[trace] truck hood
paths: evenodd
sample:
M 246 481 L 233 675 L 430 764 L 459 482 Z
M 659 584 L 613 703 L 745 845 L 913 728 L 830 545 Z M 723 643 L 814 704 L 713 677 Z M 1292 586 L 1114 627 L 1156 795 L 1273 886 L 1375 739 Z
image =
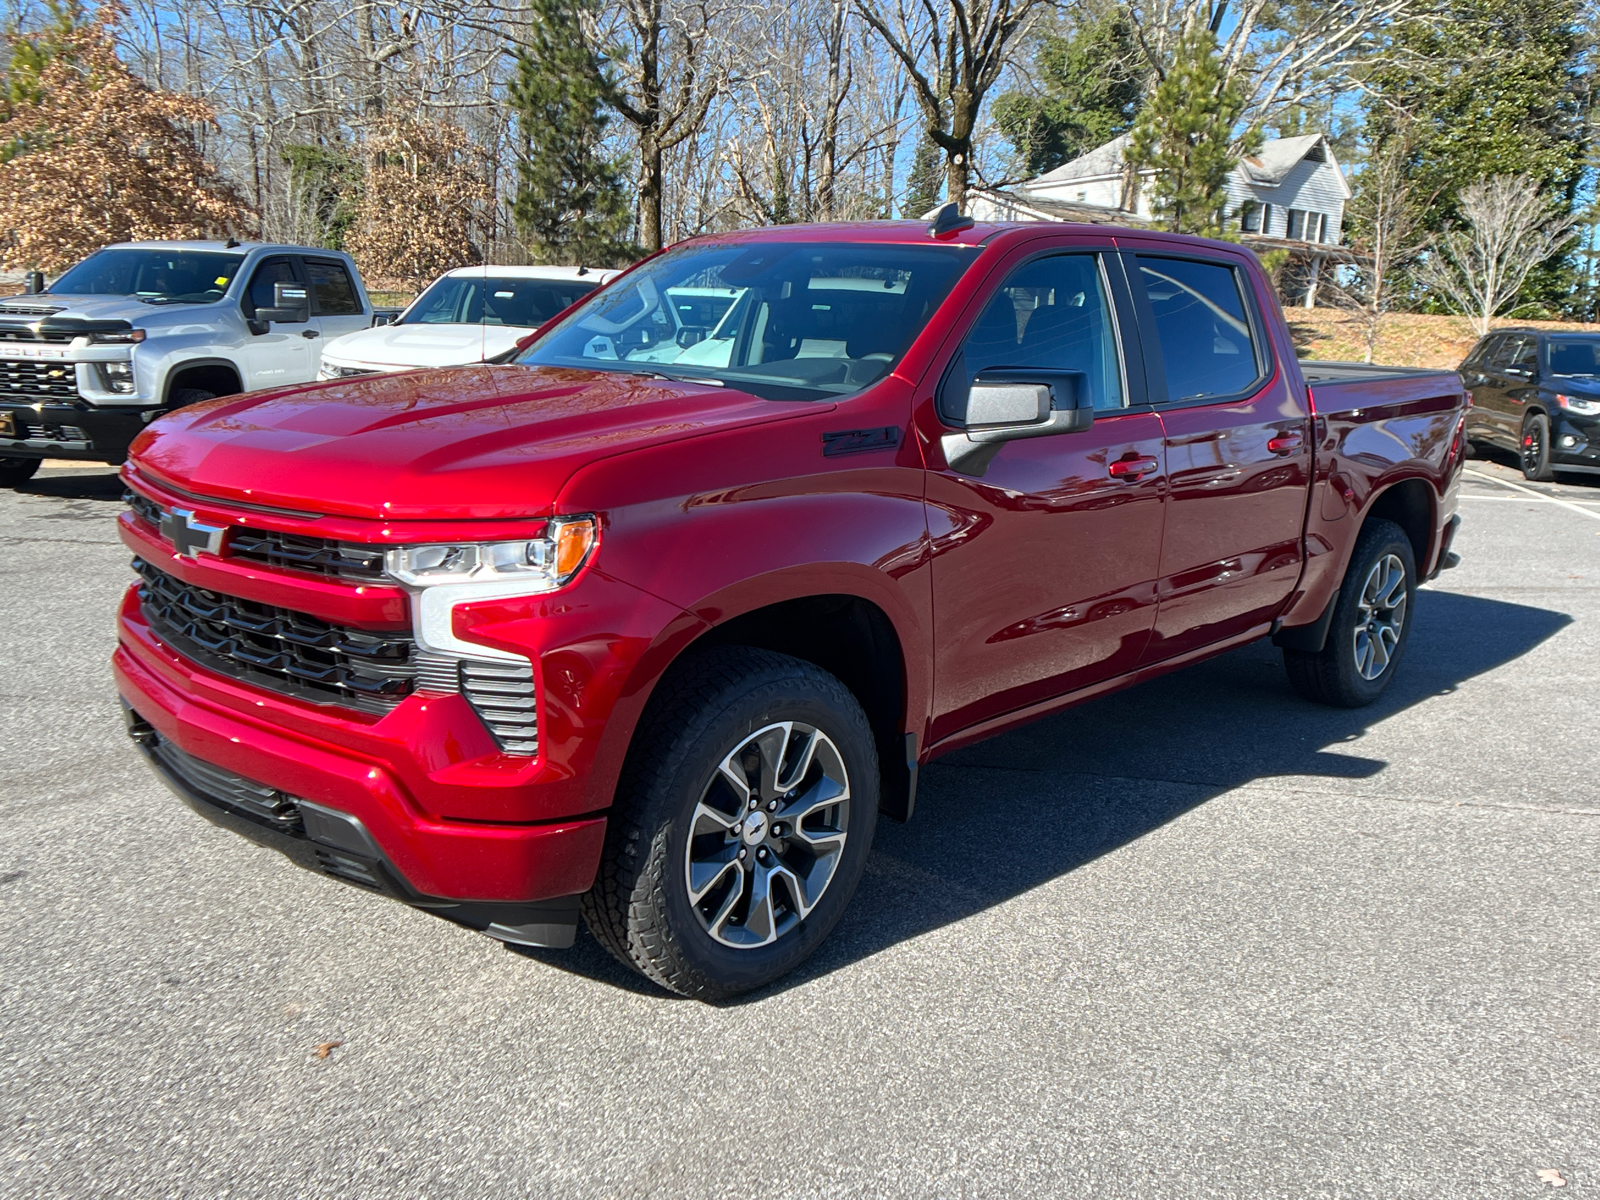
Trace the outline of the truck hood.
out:
M 380 520 L 465 520 L 522 518 L 548 514 L 563 484 L 580 465 L 622 452 L 740 426 L 777 421 L 817 411 L 816 403 L 772 402 L 732 389 L 612 372 L 504 365 L 478 366 L 371 376 L 299 388 L 253 393 L 192 406 L 154 422 L 134 442 L 129 455 L 135 468 L 205 496 L 277 508 Z
M 126 321 L 136 326 L 149 324 L 153 322 L 165 324 L 161 315 L 181 312 L 187 314 L 210 305 L 180 304 L 147 304 L 134 297 L 89 295 L 79 296 L 61 296 L 46 293 L 37 295 L 18 295 L 0 302 L 0 320 L 31 321 L 42 319 L 42 309 L 56 309 L 48 316 L 52 321 L 71 320 L 99 321 L 108 320 Z
M 323 358 L 343 365 L 403 368 L 452 366 L 481 362 L 513 347 L 517 340 L 533 332 L 530 328 L 480 325 L 419 323 L 376 327 L 343 335 L 328 342 L 322 352 Z

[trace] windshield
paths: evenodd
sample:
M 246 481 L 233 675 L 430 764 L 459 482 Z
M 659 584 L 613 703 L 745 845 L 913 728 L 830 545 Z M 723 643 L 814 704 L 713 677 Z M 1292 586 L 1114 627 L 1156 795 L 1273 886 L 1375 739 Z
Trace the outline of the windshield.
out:
M 648 263 L 597 296 L 515 360 L 525 364 L 572 366 L 728 383 L 769 398 L 806 399 L 851 394 L 886 376 L 979 250 L 970 246 L 764 243 L 689 245 Z
M 48 288 L 50 294 L 134 296 L 151 303 L 207 303 L 220 300 L 243 262 L 243 255 L 181 250 L 113 248 L 99 251 L 67 271 Z
M 594 290 L 597 284 L 589 281 L 469 276 L 447 276 L 438 280 L 425 291 L 401 317 L 397 324 L 462 324 L 535 328 Z
M 1548 369 L 1553 375 L 1592 377 L 1600 373 L 1600 339 L 1552 340 L 1547 343 Z

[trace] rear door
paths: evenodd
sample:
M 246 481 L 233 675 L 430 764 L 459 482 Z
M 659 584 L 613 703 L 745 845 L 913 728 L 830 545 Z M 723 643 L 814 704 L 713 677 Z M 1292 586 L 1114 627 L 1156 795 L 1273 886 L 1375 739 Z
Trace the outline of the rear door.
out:
M 1126 256 L 1141 312 L 1150 375 L 1158 376 L 1170 492 L 1160 565 L 1159 603 L 1154 632 L 1142 661 L 1153 663 L 1219 642 L 1271 621 L 1299 580 L 1312 448 L 1309 416 L 1304 396 L 1275 356 L 1265 323 L 1264 302 L 1243 262 L 1223 255 L 1194 255 L 1151 249 Z
M 323 341 L 369 327 L 371 322 L 346 264 L 339 260 L 305 257 L 302 261 L 312 293 L 313 309 Z
M 1510 410 L 1511 403 L 1507 393 L 1513 381 L 1509 371 L 1512 361 L 1522 348 L 1525 339 L 1521 335 L 1507 334 L 1501 337 L 1485 356 L 1482 368 L 1484 382 L 1473 390 L 1474 407 L 1481 408 L 1481 422 L 1493 440 L 1502 445 L 1516 446 L 1520 428 L 1520 418 L 1513 423 Z
M 1005 443 L 985 468 L 960 471 L 943 462 L 939 429 L 929 429 L 928 505 L 936 629 L 933 740 L 1135 668 L 1152 627 L 1165 489 L 1160 421 L 1147 402 L 1137 344 L 1126 354 L 1118 334 L 1136 326 L 1120 261 L 1111 246 L 1070 244 L 1011 260 L 988 298 L 975 303 L 959 351 L 944 374 L 940 392 L 966 387 L 979 372 L 999 368 L 1082 371 L 1096 413 L 1088 430 Z
M 1472 405 L 1467 414 L 1466 428 L 1469 437 L 1480 441 L 1499 432 L 1486 426 L 1489 420 L 1487 412 L 1489 381 L 1486 365 L 1504 340 L 1503 335 L 1490 335 L 1479 342 L 1458 369 L 1463 383 L 1472 397 Z

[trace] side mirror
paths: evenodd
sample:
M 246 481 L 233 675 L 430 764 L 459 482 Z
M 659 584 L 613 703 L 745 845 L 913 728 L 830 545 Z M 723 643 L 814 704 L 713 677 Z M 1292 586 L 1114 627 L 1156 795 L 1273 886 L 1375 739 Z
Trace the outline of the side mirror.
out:
M 947 434 L 941 440 L 947 463 L 955 470 L 981 477 L 1002 445 L 1009 441 L 1083 431 L 1092 426 L 1094 413 L 1084 372 L 1035 369 L 993 368 L 980 372 L 964 390 L 957 380 L 952 392 L 942 397 L 941 416 L 950 424 L 961 426 L 963 432 Z
M 256 320 L 283 323 L 304 323 L 309 321 L 310 298 L 308 288 L 303 284 L 279 282 L 274 284 L 274 306 L 257 308 Z
M 677 345 L 684 349 L 697 344 L 704 339 L 706 331 L 701 328 L 685 327 L 679 329 L 675 338 Z

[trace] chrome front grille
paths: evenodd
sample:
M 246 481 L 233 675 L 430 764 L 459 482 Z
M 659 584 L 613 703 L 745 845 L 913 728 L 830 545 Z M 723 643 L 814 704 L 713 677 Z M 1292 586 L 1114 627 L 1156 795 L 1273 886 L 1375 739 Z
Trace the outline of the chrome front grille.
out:
M 0 328 L 0 343 L 9 342 L 16 342 L 32 344 L 48 343 L 53 344 L 67 344 L 73 341 L 76 334 L 64 331 L 36 331 L 30 328 Z
M 472 705 L 502 750 L 510 754 L 533 756 L 538 752 L 536 694 L 531 663 L 457 658 L 453 656 L 424 651 L 415 659 L 417 691 L 441 694 L 460 693 Z
M 156 635 L 178 653 L 220 673 L 316 703 L 339 704 L 370 713 L 387 713 L 412 692 L 416 670 L 412 660 L 415 644 L 409 631 L 375 632 L 330 624 L 307 614 L 237 598 L 189 585 L 137 558 L 133 565 L 143 581 L 140 591 L 144 614 Z
M 150 749 L 163 765 L 195 792 L 283 829 L 297 829 L 301 823 L 300 813 L 292 798 L 283 792 L 194 757 L 167 740 L 152 733 L 145 735 L 151 740 Z
M 71 402 L 79 399 L 74 364 L 57 360 L 14 360 L 0 357 L 0 400 L 25 400 L 31 403 L 39 401 L 54 402 Z

